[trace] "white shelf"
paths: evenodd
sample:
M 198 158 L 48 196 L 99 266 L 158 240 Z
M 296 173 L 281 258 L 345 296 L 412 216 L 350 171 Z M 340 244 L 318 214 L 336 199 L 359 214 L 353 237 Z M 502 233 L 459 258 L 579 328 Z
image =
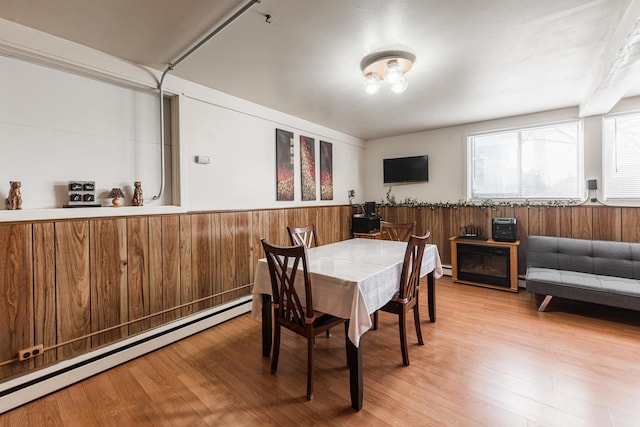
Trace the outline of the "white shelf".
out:
M 63 208 L 37 209 L 24 209 L 11 211 L 7 210 L 0 211 L 0 223 L 7 222 L 60 219 L 127 216 L 167 214 L 186 213 L 185 209 L 179 206 L 127 206 L 115 207 L 111 206 L 95 207 Z

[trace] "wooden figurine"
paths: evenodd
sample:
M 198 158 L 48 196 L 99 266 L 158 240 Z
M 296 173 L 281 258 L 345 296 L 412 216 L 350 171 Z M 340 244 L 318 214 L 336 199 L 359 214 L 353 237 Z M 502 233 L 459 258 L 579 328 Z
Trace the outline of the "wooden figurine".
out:
M 134 181 L 134 195 L 132 201 L 132 206 L 143 206 L 143 197 L 142 193 L 141 182 L 140 181 L 136 181 L 135 183 Z
M 21 188 L 21 181 L 10 181 L 10 189 L 8 197 L 5 201 L 7 210 L 20 210 L 22 205 L 22 200 L 20 188 Z

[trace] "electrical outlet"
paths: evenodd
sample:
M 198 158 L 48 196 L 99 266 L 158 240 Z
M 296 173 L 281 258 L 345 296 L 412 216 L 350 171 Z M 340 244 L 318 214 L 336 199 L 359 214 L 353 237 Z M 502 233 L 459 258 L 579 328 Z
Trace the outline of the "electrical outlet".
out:
M 348 193 L 348 197 L 352 198 L 355 197 L 355 190 L 349 190 Z
M 25 361 L 40 355 L 42 354 L 44 349 L 42 344 L 38 344 L 38 345 L 20 350 L 18 354 L 19 356 L 19 361 Z

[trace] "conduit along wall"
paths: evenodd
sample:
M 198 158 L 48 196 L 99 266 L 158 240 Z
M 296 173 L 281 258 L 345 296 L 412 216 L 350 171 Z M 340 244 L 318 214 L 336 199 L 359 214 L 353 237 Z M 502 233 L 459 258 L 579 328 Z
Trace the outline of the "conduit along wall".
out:
M 164 90 L 163 86 L 166 75 L 211 39 L 243 14 L 250 8 L 262 0 L 251 0 L 231 16 L 213 29 L 204 38 L 175 60 L 171 62 L 163 72 L 158 85 L 160 110 L 159 114 L 160 118 L 160 140 L 161 146 L 164 146 L 165 134 L 165 118 L 163 101 L 164 97 Z M 164 191 L 165 179 L 165 172 L 164 167 L 165 163 L 164 156 L 164 150 L 161 150 L 160 161 L 160 168 L 161 174 L 160 188 L 158 194 L 153 197 L 154 200 L 159 199 Z

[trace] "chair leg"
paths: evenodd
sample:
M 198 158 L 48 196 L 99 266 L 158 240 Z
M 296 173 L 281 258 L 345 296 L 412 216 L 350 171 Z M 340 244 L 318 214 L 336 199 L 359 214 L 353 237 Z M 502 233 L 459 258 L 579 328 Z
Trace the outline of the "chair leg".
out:
M 373 324 L 372 328 L 373 330 L 377 330 L 378 328 L 378 311 L 376 310 L 373 314 Z
M 414 320 L 417 338 L 418 338 L 418 342 L 420 345 L 424 345 L 423 339 L 421 331 L 420 317 L 419 314 L 419 306 L 416 301 L 416 304 L 413 309 Z
M 281 330 L 280 324 L 276 320 L 274 327 L 274 336 L 273 351 L 271 367 L 271 374 L 275 374 L 277 370 L 279 355 L 280 346 Z
M 307 366 L 307 393 L 306 397 L 308 401 L 313 399 L 313 382 L 314 366 L 313 368 L 314 362 L 313 351 L 315 343 L 315 336 L 313 332 L 309 332 L 308 341 L 308 357 Z
M 406 332 L 406 312 L 404 309 L 400 311 L 399 318 L 399 330 L 401 351 L 402 353 L 403 365 L 409 366 L 409 361 L 407 341 Z

